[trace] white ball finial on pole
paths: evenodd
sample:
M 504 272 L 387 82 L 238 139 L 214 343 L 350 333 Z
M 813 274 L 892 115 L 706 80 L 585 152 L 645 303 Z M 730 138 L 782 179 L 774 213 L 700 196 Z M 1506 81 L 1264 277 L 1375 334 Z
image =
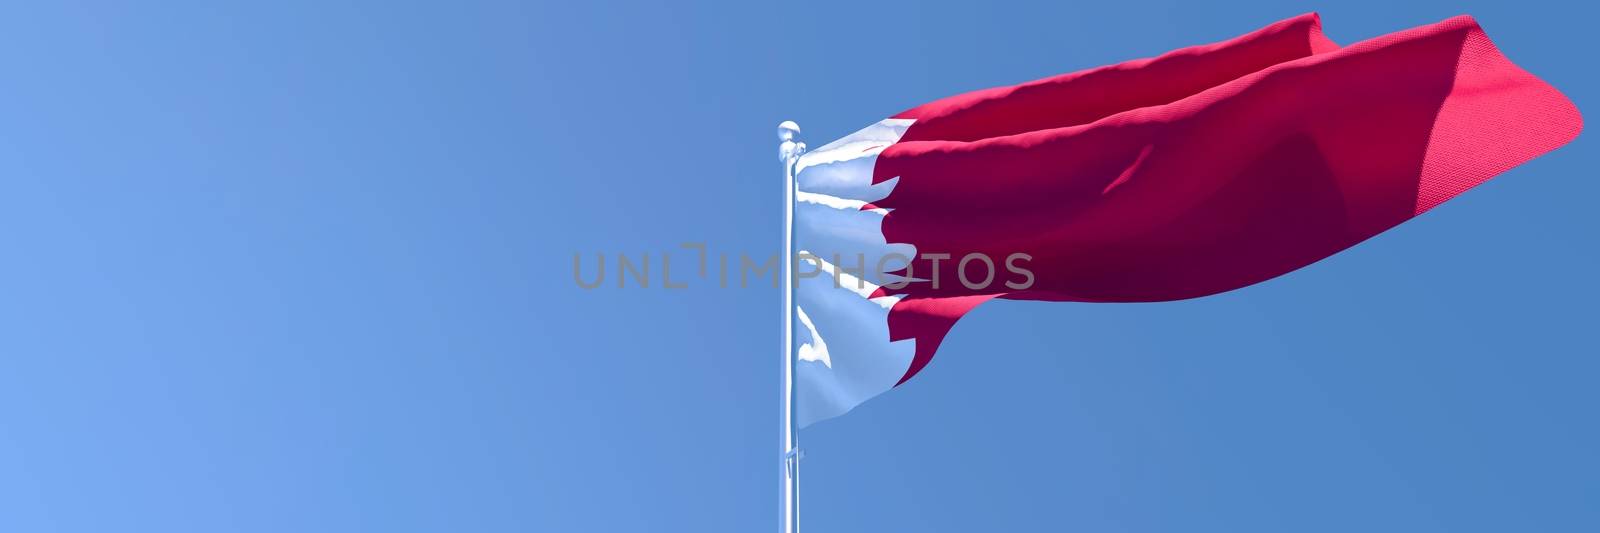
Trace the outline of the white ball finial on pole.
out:
M 783 121 L 778 127 L 778 137 L 781 142 L 780 147 L 780 160 L 786 163 L 792 163 L 793 159 L 804 153 L 806 148 L 805 143 L 797 141 L 800 131 L 798 124 L 792 121 Z

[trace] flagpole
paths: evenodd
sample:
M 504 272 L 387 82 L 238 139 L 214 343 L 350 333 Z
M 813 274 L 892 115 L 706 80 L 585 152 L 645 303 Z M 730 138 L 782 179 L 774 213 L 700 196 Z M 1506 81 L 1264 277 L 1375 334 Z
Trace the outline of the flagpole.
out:
M 784 163 L 785 187 L 784 229 L 782 263 L 779 267 L 782 271 L 783 309 L 781 412 L 782 428 L 782 444 L 780 449 L 782 533 L 799 533 L 799 459 L 798 436 L 794 418 L 794 359 L 792 355 L 793 342 L 794 276 L 793 247 L 794 196 L 797 188 L 795 175 L 797 159 L 806 149 L 805 143 L 798 141 L 799 127 L 794 121 L 784 121 L 778 127 L 780 146 L 780 160 Z

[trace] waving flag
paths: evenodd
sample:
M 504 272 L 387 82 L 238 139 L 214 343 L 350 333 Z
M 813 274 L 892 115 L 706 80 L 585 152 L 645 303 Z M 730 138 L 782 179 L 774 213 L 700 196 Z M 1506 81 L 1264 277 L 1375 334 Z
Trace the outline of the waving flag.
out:
M 1471 17 L 1459 17 L 1341 47 L 1322 35 L 1319 17 L 1311 13 L 1224 42 L 1182 49 L 1157 57 L 963 94 L 916 107 L 801 156 L 796 164 L 795 247 L 799 255 L 795 342 L 797 418 L 800 426 L 838 415 L 914 376 L 928 364 L 947 331 L 964 313 L 993 298 L 1085 302 L 1149 302 L 1194 298 L 1248 286 L 1316 262 L 1429 210 L 1490 178 L 1568 142 L 1581 131 L 1581 117 L 1569 99 L 1505 58 Z

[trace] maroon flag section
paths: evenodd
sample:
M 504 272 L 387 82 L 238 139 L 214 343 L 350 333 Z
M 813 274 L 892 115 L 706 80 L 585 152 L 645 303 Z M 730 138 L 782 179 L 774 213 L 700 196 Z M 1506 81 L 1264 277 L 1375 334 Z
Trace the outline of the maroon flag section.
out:
M 1309 13 L 1228 41 L 1174 51 L 1165 55 L 950 97 L 896 115 L 912 122 L 904 135 L 877 155 L 872 183 L 894 182 L 888 195 L 861 208 L 886 210 L 881 227 L 886 243 L 912 245 L 920 255 L 896 275 L 925 281 L 938 268 L 938 280 L 877 288 L 879 296 L 900 296 L 887 317 L 891 340 L 915 339 L 915 353 L 901 383 L 922 369 L 959 316 L 991 298 L 1089 302 L 1147 302 L 1195 298 L 1251 285 L 1311 264 L 1397 225 L 1505 171 L 1568 142 L 1581 131 L 1581 116 L 1568 98 L 1504 57 L 1471 17 L 1459 17 L 1341 47 L 1322 35 L 1319 17 Z M 955 281 L 958 273 L 979 281 L 991 273 L 1013 283 L 966 284 Z M 1000 264 L 1010 257 L 1032 276 L 1018 277 Z M 962 262 L 975 253 L 990 259 Z

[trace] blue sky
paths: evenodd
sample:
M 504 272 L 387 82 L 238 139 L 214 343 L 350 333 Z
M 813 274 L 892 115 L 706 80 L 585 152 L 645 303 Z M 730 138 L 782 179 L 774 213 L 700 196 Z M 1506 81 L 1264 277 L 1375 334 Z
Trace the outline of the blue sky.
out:
M 1329 35 L 1342 44 L 1469 12 L 1515 62 L 1558 87 L 1586 111 L 1597 96 L 1588 4 L 1532 2 L 1285 3 L 1163 2 L 675 4 L 300 2 L 228 7 L 198 2 L 13 4 L 0 17 L 0 440 L 0 531 L 757 531 L 776 526 L 777 292 L 693 286 L 687 290 L 579 289 L 571 279 L 572 253 L 665 253 L 690 240 L 727 254 L 776 252 L 781 188 L 773 126 L 796 119 L 813 146 L 930 99 L 1220 40 L 1308 10 L 1321 11 Z M 1167 304 L 1107 305 L 995 302 L 960 322 L 931 366 L 904 387 L 805 432 L 804 525 L 810 531 L 1593 531 L 1600 527 L 1600 435 L 1593 303 L 1600 294 L 1592 134 L 1417 219 L 1306 270 L 1219 297 Z

